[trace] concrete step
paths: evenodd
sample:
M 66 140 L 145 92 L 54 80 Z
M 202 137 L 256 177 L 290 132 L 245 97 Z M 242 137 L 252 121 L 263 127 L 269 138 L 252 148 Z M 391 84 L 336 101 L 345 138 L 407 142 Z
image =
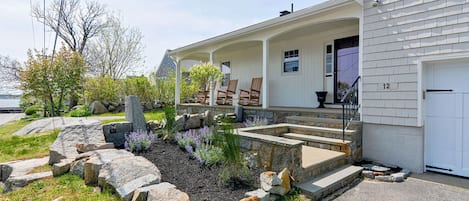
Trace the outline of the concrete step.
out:
M 351 143 L 351 141 L 347 140 L 344 141 L 340 139 L 322 137 L 318 136 L 307 135 L 301 134 L 291 133 L 287 133 L 282 135 L 282 137 L 283 137 L 296 140 L 300 140 L 305 142 L 305 145 L 318 148 L 347 153 L 349 151 L 349 147 Z
M 289 133 L 293 133 L 300 134 L 316 136 L 329 138 L 338 139 L 342 140 L 343 136 L 342 130 L 343 129 L 312 126 L 297 126 L 289 129 Z M 347 129 L 349 130 L 345 130 L 345 134 L 344 139 L 347 140 L 352 141 L 352 137 L 357 133 L 359 133 L 359 131 L 355 130 L 351 130 Z
M 302 191 L 301 192 L 313 200 L 319 200 L 331 194 L 337 190 L 343 187 L 352 182 L 355 178 L 359 177 L 361 172 L 363 168 L 361 167 L 349 165 L 346 165 L 341 167 L 310 180 L 301 183 L 293 184 L 298 188 Z
M 301 125 L 312 126 L 320 127 L 333 128 L 342 129 L 343 125 L 343 123 L 342 119 L 328 118 L 313 117 L 303 116 L 287 116 L 286 119 L 287 123 L 297 124 Z M 362 122 L 358 121 L 352 121 L 352 122 L 348 129 L 355 130 L 361 130 L 362 124 Z
M 343 165 L 347 164 L 347 159 L 345 154 L 341 152 L 334 151 L 323 149 L 307 146 L 302 146 L 302 168 L 303 172 L 301 178 L 298 178 L 298 181 L 305 181 L 308 179 L 313 178 L 330 171 L 335 169 Z

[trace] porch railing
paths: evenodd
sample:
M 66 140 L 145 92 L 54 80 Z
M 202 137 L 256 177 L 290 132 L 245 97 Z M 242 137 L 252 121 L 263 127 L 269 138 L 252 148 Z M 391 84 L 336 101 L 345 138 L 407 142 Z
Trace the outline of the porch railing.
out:
M 341 100 L 342 108 L 342 140 L 345 141 L 345 132 L 349 127 L 357 114 L 360 107 L 358 96 L 359 94 L 358 82 L 360 78 L 360 76 L 358 76 L 351 86 L 347 89 L 345 94 Z

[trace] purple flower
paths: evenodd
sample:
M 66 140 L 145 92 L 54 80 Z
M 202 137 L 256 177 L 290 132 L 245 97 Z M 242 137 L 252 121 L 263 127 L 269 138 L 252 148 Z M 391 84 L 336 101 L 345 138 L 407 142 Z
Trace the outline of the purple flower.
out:
M 143 130 L 140 130 L 135 132 L 131 132 L 125 136 L 125 144 L 124 142 L 125 149 L 131 152 L 141 152 L 149 149 L 152 143 L 153 142 L 157 140 L 157 137 L 151 132 L 147 132 Z

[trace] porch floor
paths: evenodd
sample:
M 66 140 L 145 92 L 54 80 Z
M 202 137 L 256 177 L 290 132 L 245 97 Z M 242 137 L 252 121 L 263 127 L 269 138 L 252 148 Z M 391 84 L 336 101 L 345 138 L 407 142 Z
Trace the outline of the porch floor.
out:
M 309 167 L 328 161 L 339 157 L 343 157 L 345 154 L 341 152 L 334 151 L 323 149 L 307 146 L 302 146 L 302 168 L 306 168 Z

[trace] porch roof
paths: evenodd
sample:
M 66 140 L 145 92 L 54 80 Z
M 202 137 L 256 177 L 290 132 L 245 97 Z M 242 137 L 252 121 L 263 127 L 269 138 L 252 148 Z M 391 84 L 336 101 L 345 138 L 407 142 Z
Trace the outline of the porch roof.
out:
M 281 26 L 294 21 L 330 11 L 336 8 L 342 7 L 347 5 L 354 4 L 362 5 L 362 0 L 330 0 L 328 1 L 314 5 L 310 7 L 299 10 L 292 13 L 284 16 L 278 17 L 255 24 L 220 35 L 197 42 L 181 47 L 175 49 L 168 52 L 171 56 L 175 56 L 179 53 L 186 51 L 191 51 L 197 48 L 208 46 L 218 43 L 239 38 L 269 29 Z

